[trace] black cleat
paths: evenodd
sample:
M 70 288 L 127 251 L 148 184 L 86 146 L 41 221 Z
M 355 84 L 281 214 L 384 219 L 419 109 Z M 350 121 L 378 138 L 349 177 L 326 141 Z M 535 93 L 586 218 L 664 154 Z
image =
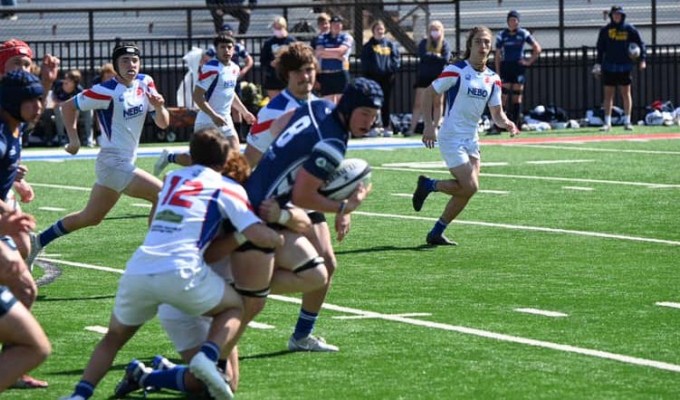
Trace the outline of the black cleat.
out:
M 415 191 L 412 197 L 412 204 L 415 211 L 420 211 L 424 203 L 430 192 L 426 186 L 427 177 L 423 175 L 418 177 L 417 186 Z
M 124 377 L 116 386 L 114 392 L 115 398 L 123 398 L 128 394 L 137 390 L 142 389 L 140 382 L 144 375 L 153 371 L 149 368 L 148 368 L 141 362 L 137 360 L 132 360 L 126 368 Z
M 435 236 L 430 233 L 427 234 L 426 240 L 427 244 L 431 246 L 457 246 L 456 242 L 452 241 L 443 235 L 441 235 Z

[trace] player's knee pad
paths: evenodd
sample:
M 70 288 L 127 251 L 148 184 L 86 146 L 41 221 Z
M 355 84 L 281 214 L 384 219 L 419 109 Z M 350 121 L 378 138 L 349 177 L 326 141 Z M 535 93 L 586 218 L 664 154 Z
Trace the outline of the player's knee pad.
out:
M 512 91 L 513 95 L 516 96 L 521 96 L 523 93 L 523 89 L 516 89 Z
M 270 254 L 274 253 L 275 249 L 274 248 L 270 248 L 260 247 L 248 241 L 239 246 L 235 251 L 238 252 L 244 252 L 252 250 L 256 250 L 262 252 L 266 254 Z
M 511 90 L 509 88 L 503 87 L 502 87 L 501 91 L 503 95 L 507 95 L 511 94 Z
M 260 298 L 267 298 L 271 291 L 271 287 L 267 287 L 263 289 L 255 290 L 243 289 L 238 287 L 234 284 L 232 284 L 232 286 L 236 292 L 243 296 L 247 297 Z
M 324 265 L 324 259 L 321 257 L 317 256 L 304 262 L 293 269 L 293 272 L 297 274 L 306 270 L 312 269 Z

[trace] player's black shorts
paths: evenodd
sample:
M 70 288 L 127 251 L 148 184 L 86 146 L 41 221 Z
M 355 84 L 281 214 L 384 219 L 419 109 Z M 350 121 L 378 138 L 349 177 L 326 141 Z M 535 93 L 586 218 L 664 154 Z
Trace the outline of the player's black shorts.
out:
M 338 94 L 342 94 L 349 83 L 350 79 L 349 71 L 338 71 L 336 72 L 321 73 L 317 75 L 317 79 L 320 85 L 321 89 L 321 96 L 324 96 Z
M 326 219 L 325 214 L 317 211 L 312 211 L 307 214 L 310 219 L 312 224 L 318 224 L 326 222 Z
M 632 81 L 630 72 L 612 72 L 602 71 L 602 79 L 603 85 L 608 86 L 624 86 L 631 85 Z
M 525 73 L 526 67 L 522 65 L 517 61 L 502 61 L 501 64 L 501 68 L 500 75 L 502 83 L 508 83 L 525 84 Z
M 15 304 L 17 300 L 7 287 L 3 286 L 0 286 L 0 318 L 7 314 L 14 304 Z

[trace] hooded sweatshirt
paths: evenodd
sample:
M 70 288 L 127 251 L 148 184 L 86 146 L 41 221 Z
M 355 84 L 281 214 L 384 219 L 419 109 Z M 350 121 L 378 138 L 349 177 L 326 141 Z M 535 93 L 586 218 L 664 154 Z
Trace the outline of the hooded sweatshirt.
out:
M 640 60 L 645 60 L 646 56 L 645 44 L 643 42 L 637 29 L 632 25 L 625 22 L 626 15 L 621 8 L 613 8 L 610 14 L 610 22 L 604 27 L 600 29 L 597 44 L 597 63 L 601 65 L 602 70 L 608 72 L 628 72 L 632 70 L 634 62 L 628 55 L 628 47 L 630 43 L 635 43 L 639 45 L 641 51 L 640 56 Z M 613 12 L 617 12 L 621 13 L 621 23 L 615 24 L 612 17 Z

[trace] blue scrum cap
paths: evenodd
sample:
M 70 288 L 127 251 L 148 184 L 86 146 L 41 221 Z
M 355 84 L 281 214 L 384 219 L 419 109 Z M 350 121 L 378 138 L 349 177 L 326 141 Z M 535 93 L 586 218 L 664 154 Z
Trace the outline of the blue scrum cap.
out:
M 9 72 L 4 76 L 0 82 L 0 107 L 9 113 L 11 116 L 20 121 L 24 121 L 21 116 L 21 106 L 24 101 L 36 98 L 41 98 L 44 92 L 41 82 L 36 76 L 23 70 L 18 70 Z
M 337 106 L 338 111 L 349 121 L 352 112 L 359 107 L 367 107 L 379 109 L 382 107 L 384 99 L 383 92 L 379 84 L 372 80 L 365 78 L 357 78 L 345 88 L 342 97 Z

